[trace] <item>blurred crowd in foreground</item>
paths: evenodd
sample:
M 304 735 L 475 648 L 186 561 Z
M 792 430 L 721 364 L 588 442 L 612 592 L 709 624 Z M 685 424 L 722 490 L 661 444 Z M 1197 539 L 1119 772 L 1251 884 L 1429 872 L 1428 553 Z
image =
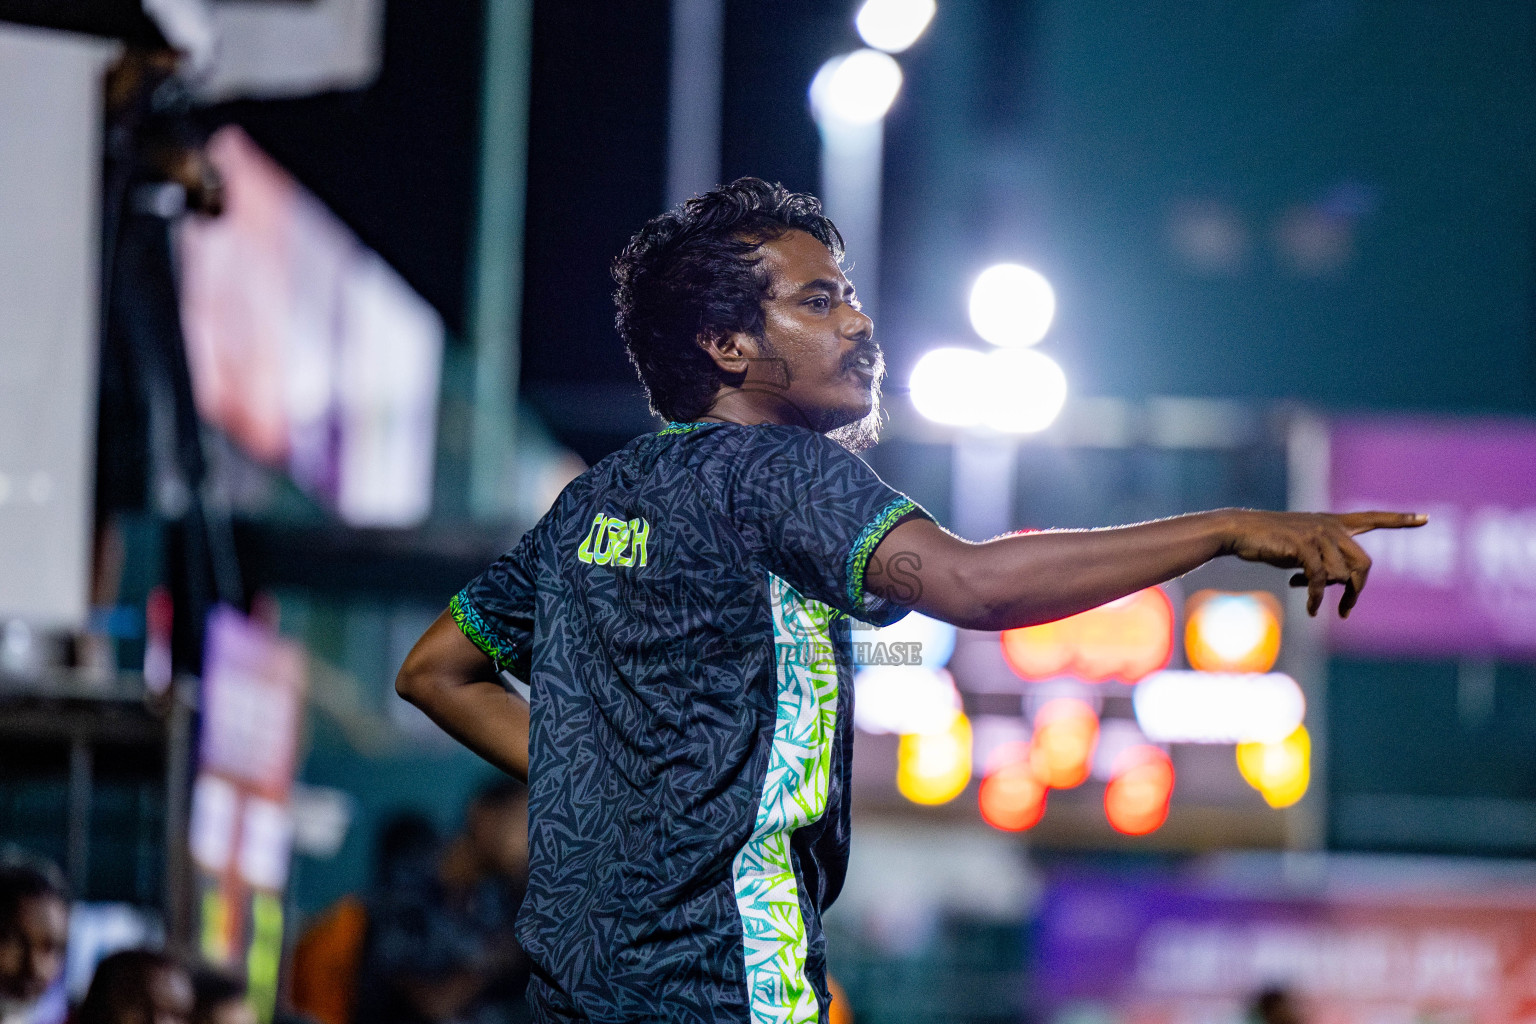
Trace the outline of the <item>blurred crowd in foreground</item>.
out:
M 64 988 L 71 906 L 65 879 L 54 864 L 15 848 L 0 853 L 0 1024 L 255 1024 L 266 1019 L 283 1024 L 515 1024 L 529 1019 L 523 997 L 528 965 L 511 932 L 525 886 L 527 860 L 526 793 L 519 783 L 498 780 L 471 800 L 460 832 L 444 840 L 425 817 L 404 813 L 387 822 L 379 837 L 374 880 L 367 892 L 345 897 L 314 917 L 293 946 L 282 1005 L 267 1012 L 255 1004 L 239 974 L 175 950 L 144 948 L 117 950 L 101 959 L 82 998 L 70 1007 Z

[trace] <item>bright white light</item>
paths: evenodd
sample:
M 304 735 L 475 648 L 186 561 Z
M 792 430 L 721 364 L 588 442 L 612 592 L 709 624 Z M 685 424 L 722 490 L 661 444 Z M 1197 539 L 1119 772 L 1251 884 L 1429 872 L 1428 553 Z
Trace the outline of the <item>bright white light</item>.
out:
M 977 333 L 986 340 L 998 346 L 1021 347 L 1035 344 L 1046 334 L 1054 317 L 1056 302 L 1052 287 L 1044 277 L 1030 268 L 1015 264 L 997 264 L 983 271 L 973 285 L 969 303 L 970 320 Z
M 961 710 L 961 699 L 949 672 L 920 667 L 875 666 L 859 670 L 855 676 L 855 724 L 867 733 L 891 733 L 903 735 L 944 733 Z
M 1031 349 L 999 349 L 987 354 L 985 370 L 986 382 L 982 421 L 988 428 L 1005 433 L 1034 433 L 1043 430 L 1054 422 L 1064 405 L 1067 395 L 1067 381 L 1061 367 L 1047 355 Z
M 818 121 L 856 125 L 872 124 L 881 120 L 890 108 L 902 84 L 902 73 L 896 61 L 886 53 L 870 49 L 862 49 L 849 54 L 833 58 L 820 67 L 810 87 L 810 101 Z
M 894 624 L 880 628 L 869 628 L 856 624 L 851 633 L 856 662 L 859 666 L 889 664 L 916 664 L 929 669 L 942 668 L 947 664 L 954 650 L 957 632 L 953 625 L 912 611 Z M 892 660 L 909 654 L 921 659 L 914 662 Z
M 939 348 L 926 353 L 915 366 L 909 382 L 911 402 L 922 415 L 937 423 L 959 427 L 983 427 L 1003 433 L 1033 433 L 1045 429 L 1058 417 L 1067 397 L 1067 380 L 1060 366 L 1043 353 L 1027 349 L 999 349 L 984 353 L 964 348 Z
M 982 411 L 979 393 L 986 375 L 986 356 L 977 350 L 958 348 L 937 348 L 926 353 L 914 367 L 909 381 L 911 401 L 922 415 L 937 423 L 957 427 L 977 426 L 981 421 Z
M 1274 743 L 1292 734 L 1303 721 L 1306 702 L 1297 681 L 1282 673 L 1235 674 L 1167 670 L 1150 675 L 1138 683 L 1132 696 L 1137 722 L 1148 739 L 1157 742 L 1226 743 L 1253 742 Z
M 1272 619 L 1258 601 L 1247 595 L 1223 595 L 1212 598 L 1202 610 L 1201 634 L 1211 649 L 1226 662 L 1240 661 L 1263 642 Z
M 899 53 L 910 47 L 922 34 L 935 14 L 936 6 L 935 0 L 866 0 L 857 14 L 855 23 L 861 37 L 868 46 L 891 53 Z

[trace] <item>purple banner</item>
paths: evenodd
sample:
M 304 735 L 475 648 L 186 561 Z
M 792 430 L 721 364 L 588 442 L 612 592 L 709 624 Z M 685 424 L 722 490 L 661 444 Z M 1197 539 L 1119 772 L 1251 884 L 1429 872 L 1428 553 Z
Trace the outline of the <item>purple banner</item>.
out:
M 1241 1024 L 1256 993 L 1280 985 L 1298 999 L 1310 1024 L 1374 1024 L 1434 1020 L 1489 1024 L 1529 1021 L 1536 1012 L 1536 907 L 1531 890 L 1490 885 L 1415 885 L 1404 875 L 1368 886 L 1337 886 L 1309 897 L 1203 883 L 1196 879 L 1063 878 L 1047 887 L 1037 931 L 1036 988 L 1045 1020 L 1055 1023 L 1089 1020 L 1120 1024 Z
M 1331 620 L 1332 644 L 1336 650 L 1382 655 L 1491 656 L 1536 656 L 1536 422 L 1515 420 L 1445 420 L 1386 418 L 1337 421 L 1331 425 L 1328 464 L 1330 507 L 1335 511 L 1382 509 L 1426 512 L 1431 522 L 1418 530 L 1377 530 L 1359 539 L 1374 561 L 1367 593 L 1348 621 Z

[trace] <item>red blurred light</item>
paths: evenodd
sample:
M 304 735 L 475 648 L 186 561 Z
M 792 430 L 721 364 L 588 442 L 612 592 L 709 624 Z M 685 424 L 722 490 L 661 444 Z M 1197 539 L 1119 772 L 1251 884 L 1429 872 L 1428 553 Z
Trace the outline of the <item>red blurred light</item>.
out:
M 1126 749 L 1117 759 L 1112 777 L 1106 788 L 1104 797 L 1106 817 L 1112 827 L 1123 834 L 1135 836 L 1148 834 L 1161 826 L 1166 820 L 1175 781 L 1175 773 L 1168 755 L 1159 748 L 1147 744 Z
M 1092 707 L 1079 699 L 1063 697 L 1048 701 L 1035 713 L 1030 753 L 1030 765 L 1035 778 L 1051 788 L 1067 789 L 1079 785 L 1088 778 L 1099 731 L 1098 718 Z
M 1004 631 L 1000 637 L 1005 658 L 1014 672 L 1027 681 L 1041 681 L 1065 675 L 1096 682 L 1116 679 L 1130 683 L 1169 665 L 1174 643 L 1174 617 L 1172 603 L 1161 589 L 1153 587 L 1113 602 L 1054 622 Z
M 1021 831 L 1031 828 L 1041 820 L 1046 808 L 1048 788 L 1036 778 L 1028 763 L 1023 761 L 1014 761 L 1003 764 L 984 778 L 979 789 L 978 800 L 981 816 L 990 825 L 1003 831 Z

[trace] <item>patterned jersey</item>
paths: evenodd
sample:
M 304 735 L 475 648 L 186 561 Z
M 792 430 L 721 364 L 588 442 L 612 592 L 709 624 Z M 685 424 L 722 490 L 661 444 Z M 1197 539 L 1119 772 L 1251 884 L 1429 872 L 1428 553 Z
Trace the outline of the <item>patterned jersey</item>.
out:
M 531 685 L 530 810 L 531 874 L 516 936 L 534 963 L 529 999 L 543 1020 L 799 1023 L 824 1019 L 828 1003 L 821 915 L 841 888 L 848 850 L 852 719 L 850 619 L 881 625 L 900 619 L 905 609 L 864 590 L 871 554 L 892 527 L 925 511 L 881 481 L 861 460 L 820 434 L 798 427 L 691 423 L 639 438 L 577 478 L 523 541 L 452 599 L 451 611 L 466 635 L 494 661 Z

